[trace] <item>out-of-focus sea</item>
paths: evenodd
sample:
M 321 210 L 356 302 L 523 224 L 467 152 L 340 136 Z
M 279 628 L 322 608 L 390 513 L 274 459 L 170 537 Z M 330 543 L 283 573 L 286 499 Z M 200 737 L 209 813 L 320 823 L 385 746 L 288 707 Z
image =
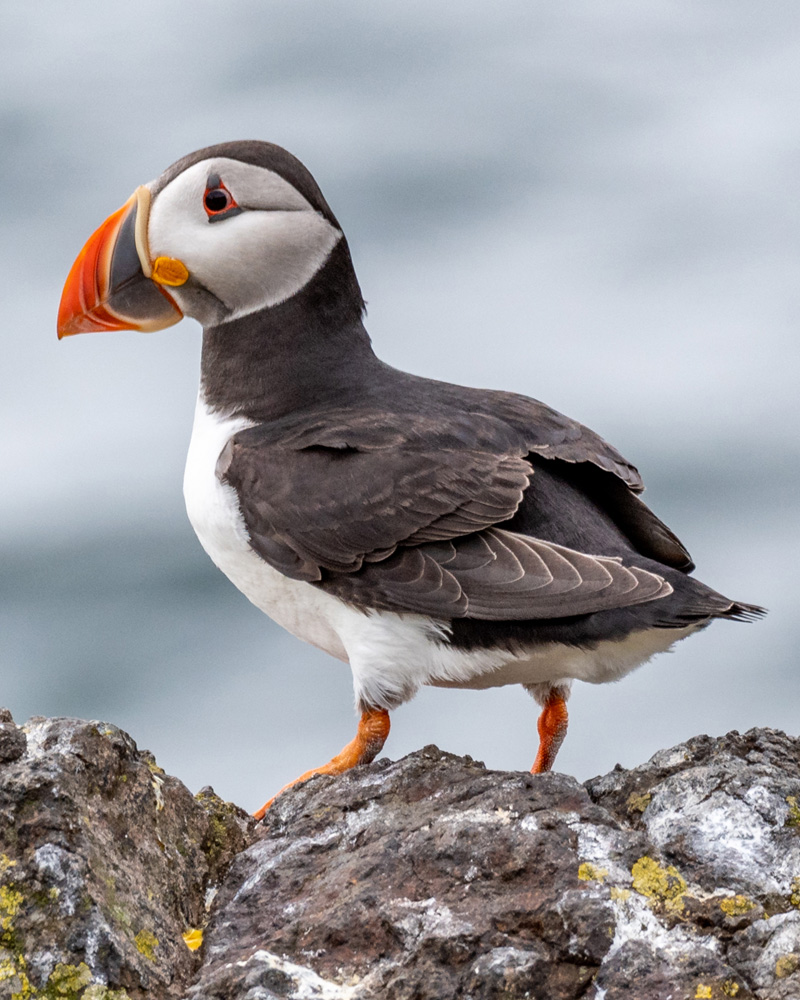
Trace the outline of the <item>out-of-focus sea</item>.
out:
M 354 2 L 144 2 L 125 8 L 89 0 L 66 6 L 52 1 L 6 9 L 0 47 L 0 263 L 2 270 L 0 393 L 0 699 L 20 721 L 35 713 L 106 719 L 122 726 L 194 789 L 211 782 L 220 794 L 252 809 L 286 780 L 331 756 L 353 733 L 352 699 L 348 668 L 285 634 L 237 593 L 201 551 L 182 510 L 181 477 L 196 393 L 200 339 L 193 321 L 153 336 L 122 333 L 55 340 L 55 313 L 66 272 L 87 235 L 136 188 L 189 150 L 224 139 L 252 137 L 280 142 L 307 162 L 346 230 L 369 308 L 368 327 L 383 359 L 424 375 L 531 394 L 593 426 L 639 466 L 649 487 L 645 498 L 687 543 L 703 579 L 734 598 L 765 604 L 772 614 L 758 625 L 716 624 L 616 685 L 575 687 L 560 768 L 582 779 L 694 735 L 767 724 L 796 732 L 800 696 L 797 613 L 800 586 L 798 323 L 800 319 L 800 7 L 786 2 L 552 4 L 515 0 L 504 5 Z M 503 768 L 528 768 L 534 756 L 536 707 L 520 688 L 477 693 L 427 690 L 396 712 L 387 754 L 395 757 L 430 742 Z

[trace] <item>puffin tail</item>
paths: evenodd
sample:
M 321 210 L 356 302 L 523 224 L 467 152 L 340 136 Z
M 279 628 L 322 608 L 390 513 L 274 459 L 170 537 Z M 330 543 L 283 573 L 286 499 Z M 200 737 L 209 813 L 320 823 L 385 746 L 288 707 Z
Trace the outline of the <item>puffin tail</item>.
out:
M 738 602 L 733 602 L 725 609 L 716 613 L 716 617 L 743 622 L 751 622 L 756 621 L 763 617 L 767 614 L 767 609 L 757 605 Z

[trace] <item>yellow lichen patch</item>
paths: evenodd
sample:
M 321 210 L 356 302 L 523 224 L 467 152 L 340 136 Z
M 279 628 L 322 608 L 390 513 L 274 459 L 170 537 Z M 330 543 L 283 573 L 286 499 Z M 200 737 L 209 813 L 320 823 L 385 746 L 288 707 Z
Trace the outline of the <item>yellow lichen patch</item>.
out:
M 181 935 L 188 949 L 192 951 L 198 950 L 201 946 L 203 942 L 203 930 L 199 928 L 190 928 Z
M 584 862 L 579 866 L 578 873 L 578 879 L 585 881 L 597 881 L 602 883 L 609 874 L 607 869 L 598 867 L 588 862 Z
M 736 997 L 740 991 L 740 987 L 738 983 L 733 980 L 726 980 L 722 986 L 722 990 L 725 995 L 729 997 Z
M 9 930 L 11 926 L 11 922 L 18 912 L 22 904 L 24 897 L 19 891 L 9 886 L 0 886 L 0 930 L 4 932 Z
M 790 893 L 789 900 L 792 905 L 800 909 L 800 876 L 794 876 L 790 885 Z
M 17 963 L 11 958 L 0 960 L 0 982 L 4 982 L 18 975 Z
M 662 901 L 668 909 L 679 911 L 683 908 L 683 901 L 682 897 L 687 888 L 687 883 L 674 866 L 663 867 L 649 856 L 643 856 L 633 865 L 631 872 L 633 879 L 633 889 L 642 895 L 654 900 Z
M 17 865 L 17 861 L 12 859 L 5 853 L 0 853 L 0 874 L 3 874 L 11 868 Z
M 609 891 L 611 899 L 615 901 L 624 902 L 630 898 L 631 894 L 631 890 L 618 887 L 612 886 Z
M 26 962 L 22 956 L 14 958 L 8 958 L 0 961 L 0 983 L 15 980 L 16 991 L 11 996 L 11 1000 L 31 1000 L 35 997 L 35 993 L 25 971 Z
M 775 967 L 775 974 L 777 978 L 785 978 L 794 973 L 800 966 L 800 955 L 794 953 L 790 953 L 780 957 L 777 961 Z
M 137 949 L 144 957 L 150 961 L 155 961 L 155 950 L 158 946 L 159 942 L 155 935 L 151 932 L 146 930 L 141 930 L 134 939 Z
M 786 801 L 789 807 L 789 810 L 785 825 L 792 827 L 800 827 L 800 807 L 796 796 L 787 796 Z
M 744 914 L 755 908 L 755 904 L 744 895 L 739 894 L 723 899 L 719 904 L 721 909 L 727 916 L 732 917 L 739 916 Z
M 648 793 L 641 794 L 633 793 L 627 798 L 627 812 L 632 813 L 636 812 L 643 813 L 647 809 L 652 799 L 652 795 Z
M 713 997 L 713 991 L 711 986 L 703 984 L 698 984 L 695 995 L 695 1000 L 711 1000 Z
M 91 970 L 82 962 L 77 966 L 61 963 L 57 963 L 47 982 L 48 992 L 56 997 L 67 997 L 71 998 L 77 996 L 79 990 L 90 985 L 92 978 Z
M 128 993 L 124 989 L 116 991 L 100 984 L 93 984 L 86 989 L 82 996 L 81 1000 L 130 1000 Z
M 0 943 L 4 946 L 3 951 L 5 957 L 0 962 L 0 982 L 8 982 L 11 1000 L 31 1000 L 36 994 L 26 974 L 26 960 L 16 947 L 13 920 L 21 908 L 24 898 L 21 892 L 12 885 L 0 886 Z M 2 996 L 8 996 L 9 992 L 3 992 Z M 6 867 L 13 867 L 13 862 Z

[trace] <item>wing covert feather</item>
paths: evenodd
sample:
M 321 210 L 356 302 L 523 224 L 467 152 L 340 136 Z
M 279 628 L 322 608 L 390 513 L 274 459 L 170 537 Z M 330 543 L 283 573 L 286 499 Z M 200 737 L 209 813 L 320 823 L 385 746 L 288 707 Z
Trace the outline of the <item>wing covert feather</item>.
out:
M 414 545 L 473 533 L 512 518 L 534 471 L 520 454 L 497 453 L 479 445 L 456 450 L 436 449 L 408 434 L 403 448 L 398 446 L 398 435 L 379 428 L 374 436 L 367 427 L 351 431 L 346 442 L 337 434 L 319 434 L 322 444 L 307 433 L 277 443 L 247 430 L 234 436 L 218 461 L 218 474 L 238 491 L 241 509 L 254 546 L 269 561 L 273 559 L 258 547 L 260 537 L 281 540 L 291 548 L 302 564 L 312 563 L 329 572 L 354 572 L 366 561 L 384 560 L 399 544 Z M 293 561 L 285 558 L 281 571 Z

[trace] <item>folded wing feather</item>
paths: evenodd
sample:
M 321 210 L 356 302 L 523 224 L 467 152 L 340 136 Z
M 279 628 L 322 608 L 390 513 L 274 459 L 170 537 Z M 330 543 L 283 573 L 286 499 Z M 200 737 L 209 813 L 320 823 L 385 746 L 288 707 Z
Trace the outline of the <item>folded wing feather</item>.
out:
M 281 433 L 266 424 L 236 434 L 220 455 L 218 476 L 236 489 L 252 547 L 271 565 L 287 576 L 308 581 L 360 607 L 424 614 L 443 619 L 466 617 L 501 620 L 565 617 L 636 604 L 666 596 L 672 589 L 661 576 L 640 568 L 623 566 L 620 558 L 586 553 L 501 528 L 514 516 L 527 488 L 535 489 L 534 467 L 526 460 L 527 444 L 511 428 L 504 436 L 489 417 L 443 425 L 419 417 L 388 429 L 372 416 L 336 428 L 319 421 Z

